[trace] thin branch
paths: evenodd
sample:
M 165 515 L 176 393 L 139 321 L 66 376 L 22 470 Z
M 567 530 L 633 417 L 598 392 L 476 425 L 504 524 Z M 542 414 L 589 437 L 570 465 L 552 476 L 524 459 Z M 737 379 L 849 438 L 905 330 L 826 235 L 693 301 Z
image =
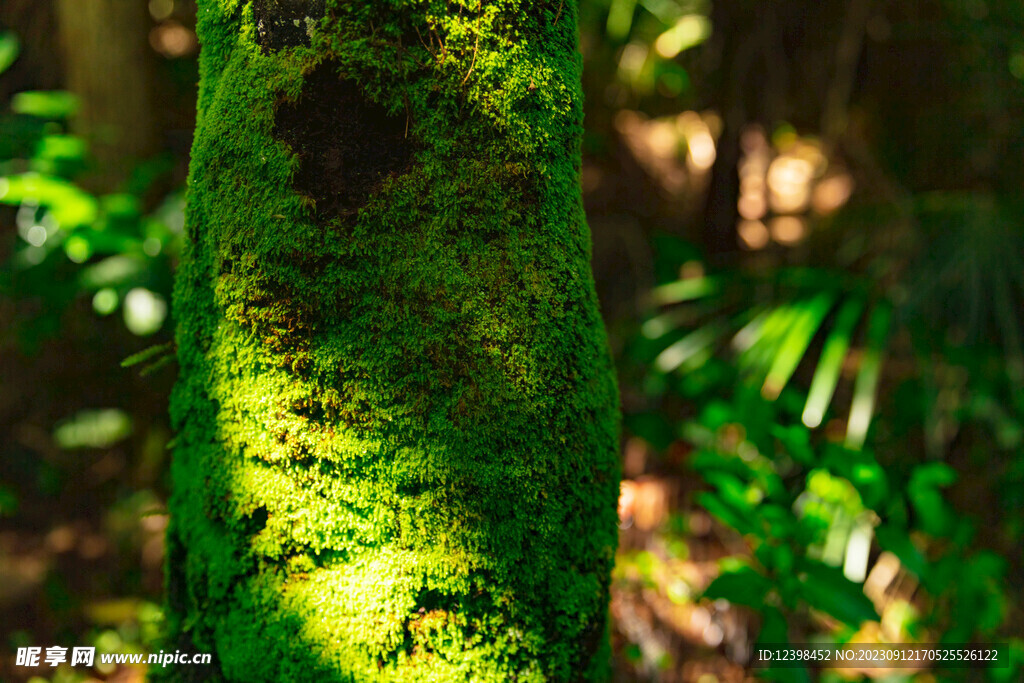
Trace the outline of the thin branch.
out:
M 837 44 L 835 74 L 826 94 L 821 126 L 823 136 L 827 149 L 835 144 L 845 131 L 847 124 L 847 110 L 862 49 L 865 31 L 872 4 L 871 0 L 852 0 L 849 4 L 842 31 Z
M 472 59 L 469 69 L 460 85 L 465 85 L 474 68 L 479 46 L 480 34 L 480 24 L 483 16 L 482 5 L 483 0 L 480 0 L 478 7 L 478 15 L 475 30 L 476 36 Z
M 419 31 L 418 27 L 414 27 L 421 44 L 436 61 L 437 59 L 437 54 L 429 47 Z M 433 40 L 433 36 L 431 35 L 431 36 Z

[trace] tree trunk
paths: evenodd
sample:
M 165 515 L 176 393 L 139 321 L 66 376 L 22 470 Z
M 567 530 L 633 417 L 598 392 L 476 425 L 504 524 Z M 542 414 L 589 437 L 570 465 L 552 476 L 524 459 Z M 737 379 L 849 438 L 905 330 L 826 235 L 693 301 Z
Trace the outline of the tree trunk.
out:
M 147 43 L 150 24 L 145 3 L 139 0 L 58 0 L 56 5 L 65 65 L 67 89 L 79 97 L 80 109 L 74 121 L 75 132 L 86 139 L 97 166 L 81 181 L 96 192 L 111 192 L 125 179 L 134 166 L 157 151 L 158 139 L 152 91 L 152 53 Z
M 607 673 L 607 598 L 616 537 L 618 482 L 616 389 L 589 268 L 590 247 L 579 190 L 581 100 L 575 0 L 484 2 L 200 1 L 201 79 L 198 123 L 191 164 L 187 251 L 174 294 L 181 375 L 171 405 L 176 429 L 168 557 L 168 608 L 173 647 L 216 654 L 216 673 L 230 680 L 542 681 L 597 680 Z M 180 667 L 171 677 L 208 676 L 202 667 Z

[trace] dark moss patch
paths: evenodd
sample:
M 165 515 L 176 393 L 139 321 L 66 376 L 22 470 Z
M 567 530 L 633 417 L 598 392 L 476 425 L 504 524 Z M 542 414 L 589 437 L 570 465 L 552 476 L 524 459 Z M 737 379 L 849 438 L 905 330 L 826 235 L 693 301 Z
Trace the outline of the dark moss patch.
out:
M 289 47 L 310 45 L 312 29 L 324 15 L 324 0 L 258 0 L 254 3 L 253 12 L 257 30 L 256 41 L 265 54 Z
M 269 514 L 266 506 L 260 506 L 249 515 L 243 518 L 245 529 L 248 535 L 254 535 L 262 531 L 266 526 L 269 519 Z
M 353 215 L 366 203 L 388 175 L 400 172 L 407 167 L 411 157 L 412 145 L 407 137 L 408 123 L 406 116 L 392 116 L 384 108 L 369 101 L 354 81 L 341 78 L 334 63 L 326 61 L 306 77 L 301 96 L 297 102 L 281 104 L 276 111 L 274 136 L 287 143 L 299 157 L 301 164 L 293 183 L 296 191 L 315 200 L 318 219 L 328 219 Z

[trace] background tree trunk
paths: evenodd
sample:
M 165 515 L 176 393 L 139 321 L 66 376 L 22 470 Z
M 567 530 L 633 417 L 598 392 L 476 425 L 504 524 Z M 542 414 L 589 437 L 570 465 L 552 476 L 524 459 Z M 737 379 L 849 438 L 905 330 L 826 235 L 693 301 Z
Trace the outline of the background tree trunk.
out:
M 61 88 L 63 83 L 63 65 L 59 50 L 55 50 L 53 37 L 57 32 L 56 10 L 52 3 L 35 0 L 6 0 L 0 4 L 0 30 L 13 30 L 21 45 L 18 57 L 0 79 L 0 101 L 8 102 L 14 94 L 25 90 L 54 89 Z
M 115 189 L 137 163 L 157 151 L 158 143 L 152 86 L 152 54 L 147 42 L 150 25 L 145 2 L 137 0 L 58 0 L 56 6 L 66 74 L 66 88 L 79 97 L 80 108 L 74 120 L 75 132 L 86 139 L 96 167 L 81 181 L 96 192 L 108 192 Z
M 617 394 L 589 267 L 589 237 L 579 194 L 579 147 L 582 119 L 575 1 L 375 3 L 371 2 L 200 2 L 201 80 L 198 123 L 192 158 L 187 250 L 174 295 L 181 376 L 171 406 L 177 430 L 168 550 L 168 610 L 175 648 L 215 652 L 221 674 L 232 680 L 538 681 L 599 679 L 606 675 L 608 586 L 617 532 Z M 179 667 L 174 676 L 189 676 L 202 667 Z

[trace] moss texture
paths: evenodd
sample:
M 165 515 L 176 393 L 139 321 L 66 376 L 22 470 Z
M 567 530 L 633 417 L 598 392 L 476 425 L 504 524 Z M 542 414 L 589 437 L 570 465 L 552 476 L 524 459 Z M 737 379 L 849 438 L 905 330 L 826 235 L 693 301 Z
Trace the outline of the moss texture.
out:
M 168 547 L 168 612 L 172 646 L 215 654 L 215 669 L 181 667 L 165 675 L 248 681 L 568 681 L 602 679 L 607 672 L 607 589 L 616 539 L 617 395 L 589 268 L 589 237 L 579 194 L 580 73 L 574 1 L 200 0 L 201 86 L 189 190 L 188 247 L 174 293 L 181 375 L 171 406 L 177 430 Z

